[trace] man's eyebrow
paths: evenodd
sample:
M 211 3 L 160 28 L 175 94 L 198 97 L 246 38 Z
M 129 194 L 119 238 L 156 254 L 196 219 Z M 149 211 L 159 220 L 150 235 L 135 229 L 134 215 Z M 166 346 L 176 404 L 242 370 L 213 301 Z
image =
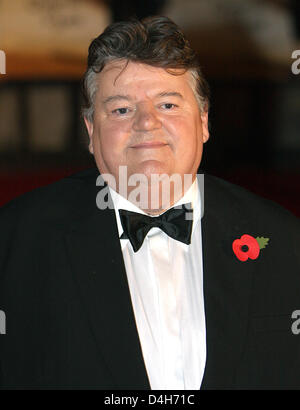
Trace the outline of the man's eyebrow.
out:
M 103 100 L 103 104 L 106 104 L 113 101 L 120 100 L 130 101 L 133 99 L 128 95 L 112 95 L 114 96 L 109 96 Z M 159 93 L 154 97 L 169 97 L 174 96 L 183 99 L 183 97 L 181 93 L 173 91 L 164 91 Z
M 131 100 L 130 96 L 126 95 L 112 95 L 114 96 L 109 96 L 103 100 L 103 104 L 108 104 L 106 103 L 112 102 L 116 100 L 124 100 L 128 101 Z
M 181 93 L 173 91 L 164 91 L 166 92 L 162 92 L 156 95 L 156 97 L 169 97 L 173 96 L 178 97 L 182 99 L 183 99 L 183 95 Z

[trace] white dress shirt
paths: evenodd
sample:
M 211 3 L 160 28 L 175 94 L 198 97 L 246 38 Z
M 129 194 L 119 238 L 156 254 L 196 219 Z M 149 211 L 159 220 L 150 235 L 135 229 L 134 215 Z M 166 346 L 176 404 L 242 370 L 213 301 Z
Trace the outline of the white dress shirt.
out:
M 152 389 L 173 390 L 180 390 L 199 389 L 202 381 L 206 359 L 206 336 L 203 288 L 202 242 L 201 229 L 201 202 L 197 178 L 184 196 L 174 206 L 185 203 L 192 202 L 193 210 L 193 224 L 191 244 L 187 245 L 171 238 L 159 228 L 155 227 L 149 231 L 140 249 L 135 253 L 128 239 L 120 239 L 135 318 L 144 360 L 150 384 Z M 123 209 L 144 214 L 142 210 L 110 188 L 120 236 L 123 232 L 118 210 Z

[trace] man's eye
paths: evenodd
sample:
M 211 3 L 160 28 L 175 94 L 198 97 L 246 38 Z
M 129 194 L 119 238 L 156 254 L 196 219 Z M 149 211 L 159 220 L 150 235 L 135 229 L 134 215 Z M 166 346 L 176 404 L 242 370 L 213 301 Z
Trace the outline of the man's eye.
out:
M 127 114 L 129 112 L 129 108 L 122 107 L 124 108 L 119 108 L 112 111 L 113 114 L 122 115 Z
M 176 105 L 171 103 L 166 103 L 162 105 L 162 107 L 168 110 L 172 109 L 172 108 L 176 107 Z

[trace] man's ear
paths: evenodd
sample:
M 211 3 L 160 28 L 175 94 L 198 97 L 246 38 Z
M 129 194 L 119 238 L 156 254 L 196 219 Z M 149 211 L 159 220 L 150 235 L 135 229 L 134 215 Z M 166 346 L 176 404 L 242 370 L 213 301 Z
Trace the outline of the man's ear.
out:
M 202 133 L 203 143 L 207 142 L 207 141 L 209 138 L 208 118 L 208 111 L 203 111 L 201 114 L 202 129 Z
M 85 116 L 84 119 L 84 120 L 89 137 L 89 150 L 91 154 L 94 154 L 93 145 L 93 123 L 89 121 Z

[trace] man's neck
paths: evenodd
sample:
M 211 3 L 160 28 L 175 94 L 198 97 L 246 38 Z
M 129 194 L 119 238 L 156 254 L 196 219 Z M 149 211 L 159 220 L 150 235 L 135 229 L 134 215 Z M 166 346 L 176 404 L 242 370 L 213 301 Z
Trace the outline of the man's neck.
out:
M 138 187 L 127 186 L 127 199 L 122 190 L 116 191 L 127 200 L 147 214 L 152 216 L 159 215 L 163 213 L 175 205 L 180 201 L 191 188 L 195 181 L 196 177 L 191 175 L 191 177 L 188 183 L 181 184 L 181 186 L 172 183 L 167 186 L 161 183 L 158 185 L 143 186 L 142 184 Z

